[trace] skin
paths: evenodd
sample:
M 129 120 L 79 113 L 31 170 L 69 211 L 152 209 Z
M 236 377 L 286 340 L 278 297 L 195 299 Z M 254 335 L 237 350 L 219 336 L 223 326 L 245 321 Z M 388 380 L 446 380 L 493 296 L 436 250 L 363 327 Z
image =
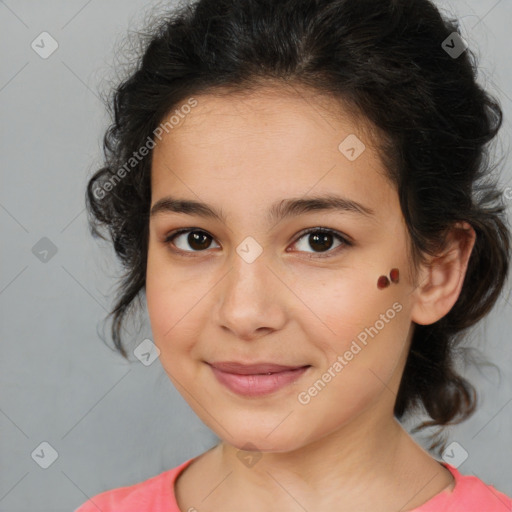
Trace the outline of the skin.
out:
M 430 324 L 447 314 L 458 298 L 476 234 L 468 224 L 453 232 L 447 250 L 413 275 L 407 250 L 408 236 L 395 189 L 385 177 L 383 166 L 364 122 L 358 122 L 330 98 L 283 87 L 265 87 L 246 95 L 196 95 L 198 105 L 157 143 L 152 155 L 152 205 L 167 195 L 206 202 L 225 213 L 226 222 L 169 211 L 151 216 L 145 294 L 154 338 L 166 373 L 201 420 L 221 438 L 221 443 L 196 459 L 179 477 L 174 488 L 181 511 L 281 511 L 320 510 L 390 512 L 412 510 L 453 485 L 452 475 L 412 440 L 392 414 L 415 323 Z M 205 360 L 255 362 L 269 361 L 289 365 L 312 365 L 296 382 L 266 397 L 241 397 L 219 384 Z M 353 199 L 376 211 L 372 218 L 352 213 L 316 211 L 268 224 L 265 213 L 273 202 L 288 198 L 334 193 Z M 365 329 L 373 324 L 397 302 L 402 308 L 307 405 L 298 402 L 298 394 L 309 389 Z M 351 247 L 331 237 L 331 247 L 321 252 L 301 230 L 320 227 L 334 229 L 354 241 Z M 187 243 L 188 232 L 174 240 L 175 248 L 193 256 L 179 255 L 164 240 L 171 231 L 181 228 L 199 229 L 210 235 L 202 251 Z M 349 134 L 356 134 L 367 148 L 352 162 L 337 147 Z M 235 251 L 248 235 L 257 241 L 263 252 L 250 265 Z M 377 278 L 394 268 L 400 269 L 400 280 L 379 291 Z M 237 455 L 254 450 L 261 458 L 249 468 Z

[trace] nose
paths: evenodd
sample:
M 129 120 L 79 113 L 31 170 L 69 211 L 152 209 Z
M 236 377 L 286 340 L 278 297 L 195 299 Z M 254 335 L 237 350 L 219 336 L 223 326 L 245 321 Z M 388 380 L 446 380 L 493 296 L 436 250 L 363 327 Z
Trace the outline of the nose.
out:
M 228 330 L 237 338 L 248 341 L 253 340 L 277 330 L 282 329 L 286 321 L 286 293 L 290 294 L 285 285 L 270 266 L 263 254 L 250 264 L 237 254 L 232 259 L 232 266 L 217 288 L 218 298 L 216 302 L 218 306 L 216 314 L 218 324 L 223 330 Z

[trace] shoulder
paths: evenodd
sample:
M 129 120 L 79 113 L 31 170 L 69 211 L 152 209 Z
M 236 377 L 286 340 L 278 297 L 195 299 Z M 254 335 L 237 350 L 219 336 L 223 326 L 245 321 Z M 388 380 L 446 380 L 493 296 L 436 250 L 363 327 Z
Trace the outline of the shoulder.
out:
M 451 472 L 455 479 L 455 486 L 452 491 L 444 491 L 435 496 L 428 502 L 416 511 L 420 512 L 483 512 L 512 512 L 512 498 L 496 489 L 494 486 L 487 484 L 477 477 L 473 475 L 463 475 L 453 466 L 442 463 Z
M 146 480 L 130 486 L 116 488 L 111 490 L 105 491 L 92 497 L 73 512 L 98 512 L 99 509 L 103 512 L 116 512 L 122 509 L 125 512 L 180 512 L 176 504 L 174 492 L 174 483 L 179 473 L 195 459 L 189 459 L 176 467 L 163 472 Z
M 492 485 L 487 484 L 477 477 L 473 475 L 460 475 L 457 484 L 459 488 L 457 505 L 464 507 L 463 509 L 468 511 L 473 510 L 484 510 L 487 512 L 512 512 L 512 498 L 501 492 Z

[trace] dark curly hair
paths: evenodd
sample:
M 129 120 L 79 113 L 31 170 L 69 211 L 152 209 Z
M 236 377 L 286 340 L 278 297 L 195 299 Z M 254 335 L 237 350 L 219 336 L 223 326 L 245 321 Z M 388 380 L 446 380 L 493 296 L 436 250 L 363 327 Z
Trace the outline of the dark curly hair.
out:
M 444 249 L 447 231 L 458 221 L 468 221 L 477 235 L 459 298 L 449 313 L 432 325 L 416 325 L 394 409 L 396 419 L 422 405 L 431 419 L 415 429 L 460 423 L 475 411 L 477 399 L 475 388 L 454 369 L 463 332 L 491 311 L 506 282 L 509 265 L 510 234 L 501 192 L 493 178 L 489 144 L 502 125 L 502 111 L 497 100 L 476 83 L 477 67 L 475 54 L 469 49 L 456 56 L 442 46 L 454 47 L 459 27 L 458 22 L 442 15 L 430 0 L 203 0 L 182 4 L 150 23 L 149 30 L 137 33 L 142 49 L 128 75 L 115 87 L 106 105 L 114 119 L 103 139 L 104 165 L 89 180 L 86 196 L 91 234 L 106 239 L 99 229 L 105 227 L 125 271 L 119 282 L 117 300 L 108 317 L 112 317 L 111 334 L 116 348 L 127 359 L 121 338 L 123 323 L 144 292 L 149 228 L 151 150 L 146 158 L 132 159 L 142 146 L 151 142 L 161 121 L 181 103 L 197 94 L 240 93 L 254 91 L 263 84 L 301 86 L 328 95 L 365 119 L 378 135 L 379 151 L 389 179 L 396 188 L 410 238 L 410 253 L 414 268 Z M 440 446 L 439 440 L 430 445 L 431 450 Z M 131 159 L 132 169 L 126 170 L 126 162 Z

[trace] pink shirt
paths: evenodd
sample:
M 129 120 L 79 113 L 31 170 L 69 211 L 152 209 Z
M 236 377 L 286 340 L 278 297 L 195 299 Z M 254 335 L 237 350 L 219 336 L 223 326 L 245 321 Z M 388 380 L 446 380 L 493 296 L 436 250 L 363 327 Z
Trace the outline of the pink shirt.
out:
M 197 456 L 174 468 L 134 485 L 103 492 L 95 496 L 79 507 L 75 512 L 137 512 L 188 512 L 179 510 L 174 493 L 174 483 L 179 475 Z M 448 464 L 442 463 L 453 475 L 455 479 L 455 488 L 451 491 L 446 490 L 437 494 L 424 504 L 410 512 L 512 512 L 512 498 L 498 491 L 492 486 L 486 484 L 475 476 L 463 475 L 454 467 Z

